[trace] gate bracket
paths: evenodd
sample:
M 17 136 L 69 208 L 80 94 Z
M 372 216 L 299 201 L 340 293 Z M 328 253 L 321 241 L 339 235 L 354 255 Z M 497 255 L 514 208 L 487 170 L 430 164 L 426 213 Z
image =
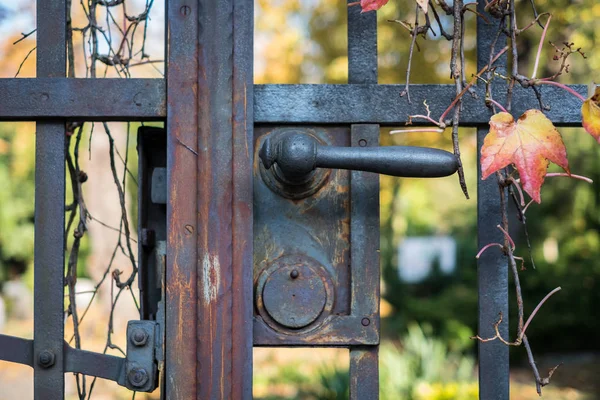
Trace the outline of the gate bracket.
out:
M 157 322 L 144 320 L 128 321 L 127 333 L 128 341 L 126 358 L 120 357 L 73 348 L 64 341 L 64 371 L 84 374 L 114 381 L 131 390 L 143 392 L 151 392 L 156 389 L 158 382 L 158 374 L 156 349 L 161 349 L 159 327 Z M 22 364 L 32 367 L 36 361 L 34 354 L 33 340 L 26 339 L 0 334 L 0 360 Z M 44 363 L 46 368 L 52 368 L 53 363 L 46 361 L 53 357 L 52 352 L 44 351 L 37 356 L 37 363 Z

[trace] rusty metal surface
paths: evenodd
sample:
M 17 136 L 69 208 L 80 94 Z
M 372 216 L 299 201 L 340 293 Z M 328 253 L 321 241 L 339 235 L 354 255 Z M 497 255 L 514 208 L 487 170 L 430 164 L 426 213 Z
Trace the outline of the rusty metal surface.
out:
M 304 255 L 290 255 L 278 258 L 260 272 L 256 286 L 256 309 L 262 320 L 274 330 L 288 334 L 295 334 L 313 331 L 330 315 L 334 302 L 334 287 L 329 271 L 318 262 Z
M 278 268 L 266 280 L 262 293 L 264 307 L 268 315 L 285 327 L 296 329 L 303 328 L 316 320 L 322 313 L 328 298 L 325 284 L 317 272 L 303 262 L 297 265 Z M 302 309 L 303 313 L 297 313 L 297 309 Z
M 379 359 L 378 354 L 379 346 L 358 346 L 350 348 L 350 369 L 349 367 L 350 379 L 349 396 L 350 400 L 375 400 L 379 398 L 379 369 L 378 365 Z
M 254 267 L 256 307 L 254 326 L 254 343 L 258 346 L 308 345 L 313 346 L 346 346 L 366 344 L 375 345 L 379 343 L 378 296 L 379 292 L 378 235 L 378 175 L 336 170 L 325 171 L 324 182 L 317 178 L 313 183 L 317 188 L 313 193 L 305 189 L 309 195 L 293 198 L 277 187 L 268 184 L 262 162 L 255 153 L 254 172 L 254 218 L 255 228 Z M 378 144 L 378 131 L 371 126 L 357 132 L 354 140 L 348 127 L 317 128 L 313 127 L 260 127 L 255 129 L 255 152 L 258 152 L 266 138 L 293 130 L 308 134 L 327 145 L 345 146 L 356 145 L 362 139 L 373 145 Z M 318 275 L 326 293 L 324 306 L 320 301 L 322 291 L 311 277 L 308 284 L 295 285 L 290 274 L 298 266 L 308 266 L 312 274 Z M 285 308 L 286 315 L 271 316 L 266 295 L 274 297 L 271 301 Z M 278 272 L 279 291 L 268 286 L 269 278 Z M 303 303 L 290 298 L 294 293 L 298 297 L 315 296 L 310 302 Z M 297 321 L 311 321 L 305 325 L 292 327 L 288 322 L 293 319 Z M 356 230 L 356 242 L 353 242 L 352 229 Z M 359 209 L 350 205 L 357 200 Z M 352 222 L 351 214 L 357 218 L 357 223 Z M 360 197 L 361 190 L 369 193 Z M 298 268 L 298 274 L 307 273 Z M 356 175 L 351 183 L 350 174 Z M 316 309 L 321 312 L 315 319 Z M 363 237 L 367 232 L 372 238 Z M 357 254 L 350 258 L 350 251 Z M 286 287 L 295 291 L 285 291 Z M 355 247 L 352 251 L 351 240 Z
M 379 260 L 379 176 L 373 173 L 357 171 L 351 171 L 351 217 L 350 221 L 352 290 L 351 297 L 352 313 L 358 317 L 367 318 L 364 322 L 373 327 L 379 332 L 380 273 Z M 362 142 L 366 147 L 379 145 L 379 125 L 352 125 L 351 130 L 351 146 L 360 146 Z
M 36 128 L 35 213 L 34 288 L 34 396 L 35 400 L 48 399 L 62 399 L 64 395 L 64 360 L 63 349 L 64 327 L 64 304 L 65 192 L 65 124 L 60 122 L 38 122 Z M 37 77 L 66 77 L 66 4 L 65 0 L 37 1 L 37 15 L 45 17 L 37 19 Z
M 168 173 L 169 179 L 167 278 L 167 327 L 166 394 L 169 399 L 210 399 L 251 398 L 252 359 L 251 318 L 252 191 L 250 142 L 252 138 L 252 1 L 243 0 L 214 2 L 201 0 L 195 3 L 172 1 L 168 2 L 169 49 L 167 123 L 169 139 Z
M 184 0 L 169 0 L 167 4 L 168 57 L 167 70 L 168 87 L 167 92 L 167 160 L 169 197 L 167 207 L 167 254 L 166 277 L 166 327 L 165 394 L 167 399 L 186 400 L 199 398 L 196 391 L 197 367 L 196 315 L 197 303 L 197 225 L 198 219 L 196 198 L 197 194 L 198 95 L 198 25 L 199 7 L 197 3 Z
M 253 163 L 254 91 L 253 78 L 254 10 L 254 2 L 250 0 L 235 0 L 233 14 L 233 180 L 233 211 L 232 220 L 233 228 L 232 283 L 233 287 L 232 318 L 233 329 L 231 339 L 234 345 L 231 399 L 252 399 L 253 357 L 252 349 L 253 345 L 252 335 L 253 291 L 253 180 L 252 167 Z
M 351 171 L 351 261 L 352 283 L 351 302 L 353 314 L 361 318 L 361 326 L 372 327 L 379 341 L 380 325 L 379 311 L 380 293 L 379 241 L 379 176 L 369 172 Z M 375 12 L 366 17 L 359 13 L 356 7 L 348 7 L 348 60 L 349 88 L 355 88 L 359 84 L 377 84 L 378 78 L 377 41 L 377 20 Z M 349 392 L 351 400 L 374 400 L 379 398 L 379 386 L 378 341 L 376 346 L 351 347 L 350 352 L 350 385 Z M 379 145 L 379 125 L 351 125 L 351 147 L 375 147 Z
M 251 398 L 251 339 L 248 328 L 241 321 L 248 321 L 251 299 L 248 295 L 247 269 L 249 265 L 251 251 L 249 247 L 251 226 L 248 204 L 251 191 L 249 176 L 251 169 L 250 153 L 246 146 L 248 138 L 246 115 L 248 104 L 247 98 L 251 67 L 250 47 L 251 6 L 248 0 L 227 0 L 219 1 L 201 0 L 199 17 L 198 92 L 198 185 L 197 202 L 198 206 L 197 233 L 198 261 L 197 358 L 198 362 L 197 399 L 231 399 L 236 392 L 237 398 Z M 234 72 L 234 59 L 236 55 L 240 61 Z

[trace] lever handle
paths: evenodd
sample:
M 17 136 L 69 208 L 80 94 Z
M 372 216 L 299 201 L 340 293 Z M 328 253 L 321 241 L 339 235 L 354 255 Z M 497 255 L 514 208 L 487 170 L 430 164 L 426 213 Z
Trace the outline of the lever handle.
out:
M 450 176 L 458 170 L 458 161 L 454 154 L 438 149 L 408 146 L 364 147 L 338 147 L 321 145 L 312 136 L 300 133 L 290 133 L 274 141 L 267 136 L 258 154 L 266 169 L 270 169 L 276 163 L 278 175 L 290 184 L 300 184 L 306 181 L 316 168 L 330 168 L 365 171 L 401 177 L 418 177 L 425 178 Z

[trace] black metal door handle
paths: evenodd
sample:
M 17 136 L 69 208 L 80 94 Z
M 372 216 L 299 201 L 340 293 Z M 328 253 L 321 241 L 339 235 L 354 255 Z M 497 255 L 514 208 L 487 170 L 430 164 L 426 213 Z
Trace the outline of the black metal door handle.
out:
M 443 150 L 430 148 L 407 146 L 363 147 L 338 147 L 321 145 L 316 139 L 309 135 L 300 133 L 289 133 L 275 139 L 266 138 L 259 152 L 259 156 L 265 168 L 269 169 L 276 163 L 277 175 L 282 178 L 290 184 L 301 184 L 305 182 L 316 168 L 330 168 L 365 171 L 401 177 L 413 177 L 428 178 L 450 176 L 458 170 L 458 162 L 454 154 Z

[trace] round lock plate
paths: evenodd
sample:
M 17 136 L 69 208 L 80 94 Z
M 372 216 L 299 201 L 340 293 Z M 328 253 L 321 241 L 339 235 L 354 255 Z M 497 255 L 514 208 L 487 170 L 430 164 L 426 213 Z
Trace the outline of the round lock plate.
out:
M 327 302 L 327 292 L 322 278 L 309 265 L 288 265 L 271 272 L 264 285 L 262 297 L 265 309 L 271 318 L 283 326 L 294 329 L 302 328 L 314 322 L 321 314 Z

